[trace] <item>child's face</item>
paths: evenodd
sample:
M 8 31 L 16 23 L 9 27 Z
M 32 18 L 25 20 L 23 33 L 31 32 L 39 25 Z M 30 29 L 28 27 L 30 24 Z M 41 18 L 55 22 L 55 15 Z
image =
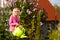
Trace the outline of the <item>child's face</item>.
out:
M 14 9 L 13 10 L 13 15 L 18 16 L 20 11 L 16 8 Z

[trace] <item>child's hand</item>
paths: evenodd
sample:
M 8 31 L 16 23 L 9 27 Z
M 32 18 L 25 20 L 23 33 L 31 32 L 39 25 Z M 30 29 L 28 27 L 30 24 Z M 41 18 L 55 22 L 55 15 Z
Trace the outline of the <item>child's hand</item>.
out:
M 16 26 L 19 26 L 18 22 L 17 24 L 16 22 Z
M 21 25 L 18 26 L 21 28 L 23 28 L 23 26 Z
M 15 24 L 18 25 L 20 24 Z

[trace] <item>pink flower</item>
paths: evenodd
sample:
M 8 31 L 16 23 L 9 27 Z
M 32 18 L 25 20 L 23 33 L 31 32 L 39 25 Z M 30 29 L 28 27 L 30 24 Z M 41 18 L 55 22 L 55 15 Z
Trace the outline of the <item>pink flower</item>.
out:
M 36 0 L 30 0 L 30 3 L 34 5 L 36 3 L 34 1 Z
M 33 3 L 33 0 L 30 0 L 31 3 Z
M 27 8 L 27 13 L 29 14 L 33 13 L 28 9 Z
M 35 14 L 34 16 L 31 18 L 35 18 Z
M 28 14 L 31 14 L 33 12 L 29 11 Z
M 27 13 L 29 10 L 30 9 L 27 9 Z
M 37 9 L 38 8 L 34 8 L 33 11 L 36 11 Z
M 26 3 L 26 0 L 23 1 Z
M 5 10 L 2 12 L 7 13 L 9 12 Z
M 38 3 L 37 3 L 33 6 L 36 7 L 38 6 Z
M 35 4 L 38 5 L 38 3 Z

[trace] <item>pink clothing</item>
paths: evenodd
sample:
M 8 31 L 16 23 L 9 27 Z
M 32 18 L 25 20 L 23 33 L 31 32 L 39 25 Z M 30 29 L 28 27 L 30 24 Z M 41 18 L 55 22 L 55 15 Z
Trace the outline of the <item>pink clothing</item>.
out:
M 9 27 L 10 25 L 9 29 L 10 31 L 14 31 L 16 24 L 20 24 L 18 23 L 20 22 L 18 17 L 15 17 L 11 15 L 9 21 Z

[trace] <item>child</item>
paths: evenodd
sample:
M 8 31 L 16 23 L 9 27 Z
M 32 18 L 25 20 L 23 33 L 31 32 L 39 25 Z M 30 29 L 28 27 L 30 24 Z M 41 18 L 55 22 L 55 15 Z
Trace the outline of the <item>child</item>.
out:
M 9 22 L 10 28 L 9 28 L 13 35 L 16 36 L 17 36 L 21 38 L 26 38 L 28 36 L 25 36 L 25 30 L 21 24 L 20 26 L 20 22 L 19 13 L 19 9 L 18 8 L 14 8 L 13 11 L 12 15 L 10 17 Z
M 9 29 L 12 33 L 13 32 L 15 28 L 15 26 L 20 24 L 19 12 L 19 9 L 18 8 L 14 8 L 13 11 L 12 15 L 10 16 L 9 23 L 9 27 L 10 25 Z

